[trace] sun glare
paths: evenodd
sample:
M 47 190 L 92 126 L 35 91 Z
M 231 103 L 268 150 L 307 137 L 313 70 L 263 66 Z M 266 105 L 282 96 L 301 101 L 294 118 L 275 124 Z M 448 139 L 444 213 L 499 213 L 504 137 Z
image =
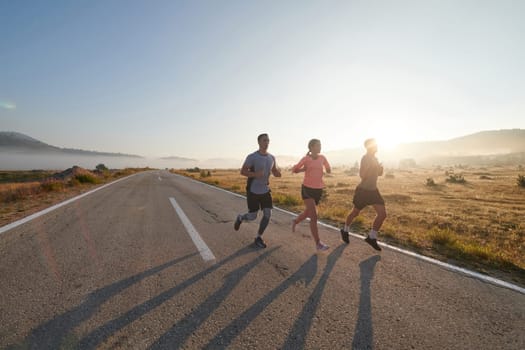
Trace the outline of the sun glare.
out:
M 378 136 L 376 139 L 378 146 L 380 149 L 391 150 L 395 149 L 399 144 L 403 142 L 403 141 L 393 137 Z
M 376 130 L 374 137 L 376 139 L 379 149 L 389 150 L 393 150 L 400 144 L 406 142 L 406 136 L 402 134 L 402 133 L 395 129 L 388 130 Z

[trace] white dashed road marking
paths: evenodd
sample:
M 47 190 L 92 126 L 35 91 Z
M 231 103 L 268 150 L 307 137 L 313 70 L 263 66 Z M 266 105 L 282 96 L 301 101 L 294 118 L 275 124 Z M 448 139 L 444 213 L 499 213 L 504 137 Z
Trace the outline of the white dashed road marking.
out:
M 168 198 L 175 209 L 187 231 L 198 250 L 204 260 L 207 261 L 215 260 L 215 257 L 209 248 L 206 244 L 190 221 L 176 201 L 173 197 Z

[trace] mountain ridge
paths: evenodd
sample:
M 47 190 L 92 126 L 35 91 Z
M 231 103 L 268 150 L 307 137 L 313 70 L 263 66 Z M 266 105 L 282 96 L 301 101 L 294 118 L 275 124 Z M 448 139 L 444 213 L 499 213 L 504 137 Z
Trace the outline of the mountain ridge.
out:
M 91 155 L 98 156 L 127 157 L 136 158 L 143 158 L 142 156 L 131 154 L 106 152 L 68 148 L 62 148 L 45 143 L 22 133 L 11 131 L 0 131 L 0 151 L 28 152 L 49 153 L 53 153 L 73 155 L 77 154 L 91 156 Z
M 404 143 L 399 145 L 393 149 L 383 149 L 380 145 L 377 157 L 388 167 L 398 167 L 402 164 L 433 165 L 474 164 L 478 165 L 497 164 L 525 164 L 525 129 L 503 129 L 499 130 L 488 130 L 445 140 Z M 65 148 L 61 148 L 47 144 L 22 133 L 0 131 L 0 155 L 3 155 L 4 161 L 13 161 L 13 157 L 23 156 L 30 157 L 32 162 L 36 158 L 45 158 L 49 161 L 56 156 L 69 156 L 72 160 L 76 155 L 84 158 L 88 156 L 103 157 L 109 159 L 131 159 L 125 165 L 137 164 L 144 165 L 161 161 L 159 167 L 180 167 L 197 166 L 205 168 L 238 168 L 242 163 L 242 159 L 207 159 L 203 160 L 173 156 L 150 159 L 141 156 L 119 153 L 114 153 Z M 348 149 L 343 149 L 323 152 L 328 159 L 332 166 L 353 166 L 359 162 L 365 151 L 363 147 Z M 276 156 L 278 165 L 282 167 L 290 166 L 299 160 L 301 156 L 295 156 L 282 154 Z M 15 166 L 21 166 L 21 158 Z

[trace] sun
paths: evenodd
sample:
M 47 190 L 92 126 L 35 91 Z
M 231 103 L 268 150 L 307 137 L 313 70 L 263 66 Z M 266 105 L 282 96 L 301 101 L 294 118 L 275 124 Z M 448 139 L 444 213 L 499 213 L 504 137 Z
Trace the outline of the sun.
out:
M 406 142 L 406 137 L 395 130 L 378 130 L 375 134 L 375 138 L 378 145 L 379 149 L 389 150 L 393 150 L 400 144 Z

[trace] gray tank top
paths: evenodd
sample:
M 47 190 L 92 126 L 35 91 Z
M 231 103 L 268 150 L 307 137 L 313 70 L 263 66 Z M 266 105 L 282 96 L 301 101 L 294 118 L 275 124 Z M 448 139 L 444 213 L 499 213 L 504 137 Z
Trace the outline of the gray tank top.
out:
M 268 153 L 264 155 L 259 153 L 260 152 L 256 151 L 248 155 L 242 167 L 249 167 L 253 171 L 257 172 L 258 171 L 263 170 L 264 176 L 259 178 L 248 178 L 247 189 L 251 192 L 257 194 L 262 194 L 266 193 L 270 190 L 269 185 L 269 178 L 271 171 L 274 166 L 275 162 L 274 156 Z

